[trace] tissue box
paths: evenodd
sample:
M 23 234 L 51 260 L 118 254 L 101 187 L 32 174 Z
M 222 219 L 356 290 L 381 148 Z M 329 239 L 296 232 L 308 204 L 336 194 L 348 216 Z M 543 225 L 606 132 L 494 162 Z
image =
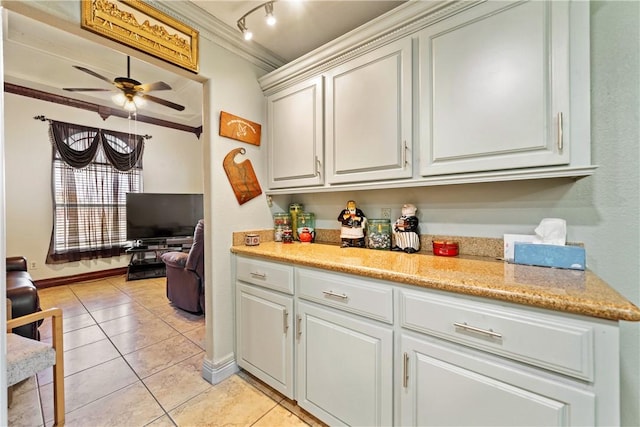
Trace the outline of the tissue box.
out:
M 514 262 L 514 246 L 516 242 L 530 243 L 535 241 L 537 237 L 536 235 L 505 234 L 504 234 L 503 238 L 504 260 L 508 262 Z
M 520 243 L 516 242 L 514 246 L 514 263 L 521 264 L 560 268 L 580 270 L 585 270 L 585 252 L 584 248 L 576 246 L 568 246 L 541 244 Z

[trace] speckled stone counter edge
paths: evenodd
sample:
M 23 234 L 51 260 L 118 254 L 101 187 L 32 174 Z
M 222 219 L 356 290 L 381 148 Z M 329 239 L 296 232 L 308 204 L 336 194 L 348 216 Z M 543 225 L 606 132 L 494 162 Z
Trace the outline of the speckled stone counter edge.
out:
M 566 270 L 510 264 L 496 260 L 495 249 L 498 245 L 502 256 L 502 239 L 498 239 L 466 238 L 475 245 L 468 245 L 477 250 L 463 252 L 464 242 L 458 237 L 451 239 L 460 242 L 462 256 L 453 258 L 433 256 L 430 252 L 416 254 L 353 248 L 342 250 L 334 242 L 309 244 L 296 243 L 292 245 L 273 242 L 273 230 L 253 230 L 234 233 L 232 252 L 300 265 L 326 269 L 332 271 L 352 274 L 404 284 L 500 300 L 558 311 L 614 320 L 640 321 L 640 310 L 616 291 L 590 271 Z M 265 244 L 258 246 L 244 246 L 244 236 L 248 233 L 257 233 Z M 492 256 L 478 256 L 482 251 L 493 247 Z M 352 261 L 357 253 L 357 263 Z

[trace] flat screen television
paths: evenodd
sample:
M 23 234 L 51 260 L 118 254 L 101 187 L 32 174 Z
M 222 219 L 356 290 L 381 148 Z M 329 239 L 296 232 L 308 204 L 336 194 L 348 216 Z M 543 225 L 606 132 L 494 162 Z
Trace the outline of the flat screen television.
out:
M 203 219 L 203 194 L 137 193 L 126 193 L 126 237 L 128 241 L 145 240 L 158 240 L 172 238 L 192 237 L 198 220 Z

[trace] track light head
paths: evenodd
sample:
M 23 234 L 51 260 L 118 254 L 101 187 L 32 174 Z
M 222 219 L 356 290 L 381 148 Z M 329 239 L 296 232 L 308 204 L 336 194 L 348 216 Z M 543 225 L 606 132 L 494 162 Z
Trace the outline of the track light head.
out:
M 243 17 L 237 21 L 237 25 L 243 36 L 246 41 L 251 40 L 253 35 L 251 31 L 247 28 L 245 21 L 245 17 Z
M 276 22 L 276 19 L 273 14 L 273 2 L 270 2 L 265 4 L 266 18 L 266 23 L 270 26 L 274 26 Z

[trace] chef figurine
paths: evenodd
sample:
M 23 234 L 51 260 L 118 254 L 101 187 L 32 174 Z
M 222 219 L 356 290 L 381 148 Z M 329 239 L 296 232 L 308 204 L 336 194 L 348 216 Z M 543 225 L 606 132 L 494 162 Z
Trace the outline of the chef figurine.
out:
M 350 199 L 347 203 L 346 208 L 341 211 L 337 219 L 342 224 L 340 237 L 342 241 L 342 247 L 365 247 L 364 230 L 367 220 L 363 211 L 356 207 L 356 202 Z
M 402 215 L 395 221 L 393 232 L 395 244 L 392 250 L 397 251 L 403 251 L 407 253 L 414 253 L 420 250 L 420 241 L 418 231 L 418 226 L 419 220 L 415 215 L 417 208 L 412 204 L 404 204 L 401 211 Z

